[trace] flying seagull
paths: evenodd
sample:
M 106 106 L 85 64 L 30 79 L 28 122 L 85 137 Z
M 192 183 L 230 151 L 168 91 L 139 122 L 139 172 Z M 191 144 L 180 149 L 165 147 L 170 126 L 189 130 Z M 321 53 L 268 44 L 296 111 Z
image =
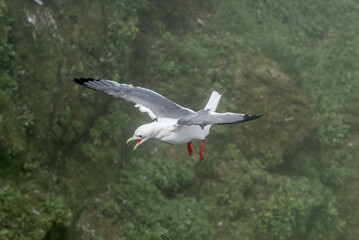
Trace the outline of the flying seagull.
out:
M 137 140 L 134 150 L 141 144 L 146 141 L 153 138 L 171 144 L 182 144 L 187 143 L 187 150 L 190 157 L 193 152 L 191 145 L 192 140 L 202 140 L 199 150 L 200 160 L 204 160 L 202 150 L 206 137 L 209 133 L 210 129 L 213 124 L 232 124 L 244 122 L 256 119 L 263 115 L 250 115 L 233 113 L 229 112 L 223 113 L 219 113 L 215 112 L 221 96 L 218 92 L 213 91 L 207 104 L 202 110 L 196 112 L 190 109 L 181 106 L 151 90 L 126 84 L 122 84 L 114 81 L 89 78 L 74 78 L 73 81 L 78 84 L 91 89 L 104 92 L 110 95 L 124 99 L 130 102 L 135 103 L 135 107 L 138 107 L 140 111 L 148 113 L 153 122 L 142 125 L 136 129 L 133 136 L 127 140 L 127 143 L 134 140 Z

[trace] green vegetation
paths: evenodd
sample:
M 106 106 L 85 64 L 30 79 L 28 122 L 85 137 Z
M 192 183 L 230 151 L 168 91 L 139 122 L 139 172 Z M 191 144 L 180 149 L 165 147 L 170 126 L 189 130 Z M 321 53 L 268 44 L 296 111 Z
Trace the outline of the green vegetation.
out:
M 359 101 L 359 5 L 355 0 L 305 1 L 263 0 L 193 1 L 165 0 L 46 1 L 41 6 L 34 1 L 16 0 L 0 0 L 0 239 L 160 239 L 161 235 L 174 239 L 358 239 L 358 196 L 359 113 L 357 105 Z M 259 120 L 240 125 L 213 126 L 204 148 L 205 160 L 200 162 L 198 156 L 198 142 L 193 142 L 194 156 L 188 157 L 185 146 L 172 146 L 153 141 L 147 142 L 134 152 L 124 142 L 138 126 L 151 120 L 125 101 L 79 87 L 70 80 L 74 77 L 89 77 L 110 79 L 150 88 L 183 105 L 198 110 L 205 104 L 212 89 L 224 94 L 218 110 L 266 115 Z

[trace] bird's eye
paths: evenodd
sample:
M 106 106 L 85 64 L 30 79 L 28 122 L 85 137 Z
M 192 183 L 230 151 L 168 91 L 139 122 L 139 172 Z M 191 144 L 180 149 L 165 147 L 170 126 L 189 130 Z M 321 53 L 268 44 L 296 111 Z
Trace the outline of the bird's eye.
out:
M 142 135 L 138 135 L 139 138 L 142 138 Z

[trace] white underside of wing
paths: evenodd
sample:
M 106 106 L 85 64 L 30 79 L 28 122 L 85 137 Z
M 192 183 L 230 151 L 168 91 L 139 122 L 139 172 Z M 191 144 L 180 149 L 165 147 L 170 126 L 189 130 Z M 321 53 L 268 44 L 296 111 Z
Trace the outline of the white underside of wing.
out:
M 204 109 L 206 110 L 215 111 L 217 107 L 222 95 L 220 94 L 216 91 L 212 91 L 212 93 L 209 100 L 206 105 Z
M 139 104 L 136 104 L 135 107 L 136 107 L 140 110 L 139 111 L 148 113 L 148 114 L 152 120 L 157 118 L 154 114 L 150 109 Z

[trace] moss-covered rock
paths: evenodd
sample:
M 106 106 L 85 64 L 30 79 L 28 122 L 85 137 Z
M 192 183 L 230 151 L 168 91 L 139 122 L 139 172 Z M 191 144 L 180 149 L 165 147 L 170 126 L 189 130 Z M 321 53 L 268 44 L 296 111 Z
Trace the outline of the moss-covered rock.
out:
M 62 198 L 53 194 L 47 192 L 35 185 L 31 184 L 25 187 L 24 186 L 18 187 L 8 184 L 5 185 L 1 184 L 0 193 L 0 239 L 35 239 L 39 240 L 44 239 L 50 230 L 56 226 L 69 227 L 72 219 L 72 213 Z M 62 237 L 66 236 L 65 233 Z
M 247 57 L 241 56 L 238 65 L 238 70 L 235 78 L 233 95 L 239 101 L 235 104 L 240 107 L 241 111 L 248 114 L 263 114 L 264 116 L 258 120 L 242 125 L 238 128 L 234 128 L 233 138 L 237 140 L 242 151 L 251 156 L 264 157 L 264 165 L 271 167 L 282 162 L 282 159 L 285 154 L 293 154 L 310 140 L 313 135 L 315 127 L 315 119 L 312 111 L 297 86 L 295 81 L 281 71 L 277 64 L 269 60 L 262 57 Z

